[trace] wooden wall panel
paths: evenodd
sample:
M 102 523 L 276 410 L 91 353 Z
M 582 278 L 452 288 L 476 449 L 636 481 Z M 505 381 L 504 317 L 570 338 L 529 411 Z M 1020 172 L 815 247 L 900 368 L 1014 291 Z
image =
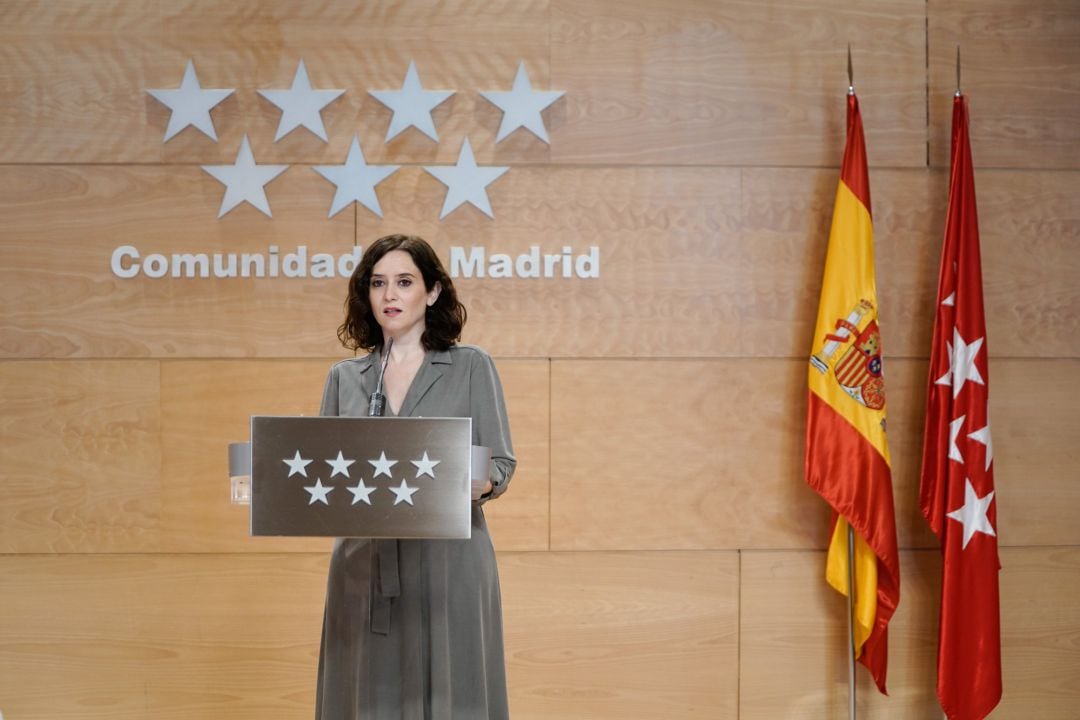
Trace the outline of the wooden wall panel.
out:
M 829 508 L 804 482 L 805 364 L 797 360 L 746 360 L 668 361 L 554 361 L 552 368 L 552 550 L 776 548 L 824 548 L 828 532 Z M 1073 468 L 1080 459 L 1067 450 L 1080 422 L 1075 388 L 1080 387 L 1080 369 L 1075 361 L 999 360 L 991 366 L 992 413 L 1001 538 L 1004 545 L 1072 545 L 1080 541 L 1074 524 L 1067 519 L 1078 507 Z M 917 507 L 926 387 L 926 364 L 921 361 L 896 360 L 886 365 L 891 456 L 899 543 L 902 548 L 937 547 Z
M 962 90 L 969 96 L 973 153 L 976 167 L 1009 168 L 1080 168 L 1080 128 L 1075 121 L 1080 111 L 1080 77 L 1075 70 L 1080 64 L 1080 12 L 1072 0 L 1044 0 L 1034 6 L 1013 0 L 930 0 L 927 4 L 930 163 L 941 168 L 949 165 L 952 99 L 956 86 L 956 50 L 960 46 L 962 66 Z
M 834 720 L 848 715 L 846 600 L 824 582 L 825 552 L 752 551 L 741 553 L 740 602 L 740 720 L 795 718 L 802 720 Z M 864 667 L 856 667 L 858 716 L 902 720 L 939 717 L 935 689 L 937 606 L 940 590 L 940 557 L 936 551 L 901 552 L 901 602 L 890 625 L 888 683 L 890 697 L 880 696 Z
M 156 550 L 162 506 L 157 484 L 160 455 L 159 363 L 150 361 L 98 362 L 9 361 L 0 363 L 0 433 L 3 457 L 3 500 L 0 504 L 0 553 L 99 552 L 147 552 Z
M 691 1 L 678 3 L 605 1 L 584 4 L 565 0 L 552 3 L 552 80 L 574 90 L 567 98 L 565 123 L 551 149 L 554 161 L 602 164 L 836 166 L 843 141 L 847 43 L 852 43 L 856 83 L 865 106 L 871 163 L 893 166 L 922 166 L 925 162 L 925 4 L 909 0 L 856 8 L 839 3 L 806 1 L 774 6 L 768 3 Z
M 753 169 L 515 169 L 490 187 L 498 225 L 470 206 L 436 220 L 446 188 L 418 168 L 406 168 L 380 187 L 386 220 L 358 208 L 356 236 L 363 247 L 382 234 L 406 227 L 431 239 L 450 268 L 451 246 L 493 254 L 557 253 L 570 246 L 576 256 L 598 246 L 599 278 L 457 278 L 471 317 L 465 338 L 500 356 L 798 357 L 808 352 L 836 183 L 833 171 Z M 302 243 L 315 252 L 348 253 L 354 241 L 349 212 L 325 219 L 333 189 L 306 166 L 295 166 L 268 186 L 274 221 L 245 205 L 216 221 L 223 187 L 197 168 L 36 168 L 20 166 L 0 172 L 8 223 L 0 232 L 4 305 L 0 313 L 0 351 L 10 357 L 214 356 L 325 357 L 338 352 L 331 331 L 340 322 L 345 278 L 317 279 L 118 279 L 109 270 L 110 255 L 118 245 L 133 244 L 144 257 L 153 252 L 262 252 L 276 244 L 282 257 Z M 1080 244 L 1070 200 L 1080 181 L 1078 173 L 1017 173 L 987 171 L 980 174 L 986 301 L 994 356 L 1045 357 L 1080 355 L 1080 291 L 1072 279 L 1080 270 Z M 886 353 L 893 357 L 925 357 L 929 343 L 946 192 L 943 174 L 885 170 L 873 172 L 879 282 Z
M 1035 714 L 1047 720 L 1068 720 L 1075 717 L 1080 701 L 1080 688 L 1075 681 L 1080 675 L 1080 655 L 1075 651 L 1080 639 L 1080 549 L 1074 547 L 1007 548 L 1001 552 L 1002 571 L 1000 576 L 1002 637 L 1003 689 L 1002 702 L 993 715 L 994 720 L 1023 720 Z
M 0 709 L 6 717 L 33 720 L 242 720 L 272 717 L 286 720 L 311 718 L 328 555 L 262 555 L 237 557 L 208 555 L 26 556 L 0 557 L 0 594 L 4 599 L 4 612 L 0 614 Z
M 516 719 L 685 718 L 738 718 L 738 557 L 736 553 L 671 552 L 663 553 L 634 552 L 630 553 L 533 553 L 500 555 L 512 717 Z
M 791 718 L 808 720 L 845 717 L 847 708 L 846 605 L 844 597 L 829 589 L 823 579 L 824 553 L 746 552 L 742 554 L 740 638 L 740 720 Z M 1075 548 L 1003 548 L 1000 580 L 1004 695 L 992 718 L 1006 720 L 1037 717 L 1058 720 L 1074 717 L 1080 694 L 1075 681 L 1080 668 L 1074 648 L 1080 623 L 1080 556 Z M 902 719 L 940 717 L 936 694 L 936 655 L 941 563 L 937 551 L 901 552 L 901 603 L 889 628 L 889 698 L 878 694 L 866 670 L 857 667 L 857 711 L 860 716 Z
M 478 95 L 478 91 L 510 89 L 519 61 L 526 60 L 534 87 L 548 87 L 548 36 L 536 30 L 548 24 L 549 8 L 545 0 L 510 0 L 494 7 L 464 0 L 412 2 L 405 6 L 342 0 L 311 5 L 269 0 L 254 0 L 225 4 L 196 0 L 132 7 L 86 2 L 54 4 L 19 0 L 0 7 L 0 55 L 8 82 L 0 86 L 0 100 L 9 114 L 0 142 L 0 159 L 8 163 L 62 162 L 66 163 L 137 162 L 204 163 L 232 161 L 244 133 L 250 135 L 258 161 L 340 163 L 357 132 L 371 161 L 453 162 L 466 133 L 490 155 L 501 113 Z M 435 115 L 441 143 L 435 143 L 413 129 L 384 146 L 391 112 L 366 93 L 370 89 L 400 89 L 410 58 L 415 60 L 425 88 L 459 90 Z M 328 144 L 301 128 L 274 144 L 280 112 L 256 90 L 290 87 L 299 59 L 304 58 L 313 87 L 345 89 L 346 93 L 323 111 Z M 237 90 L 211 112 L 219 142 L 189 127 L 163 145 L 170 110 L 146 94 L 148 88 L 178 88 L 188 59 L 194 60 L 201 86 Z M 547 160 L 547 145 L 514 137 L 499 146 L 523 162 Z
M 230 505 L 228 498 L 227 443 L 249 439 L 251 415 L 318 415 L 324 380 L 334 359 L 294 361 L 179 361 L 162 363 L 162 448 L 160 549 L 172 552 L 272 552 L 304 550 L 329 553 L 329 539 L 250 538 L 249 534 L 249 507 Z M 520 470 L 507 494 L 488 507 L 499 549 L 544 550 L 548 545 L 548 477 L 547 362 L 538 361 L 499 361 L 499 368 L 508 402 Z
M 340 324 L 346 285 L 344 278 L 151 278 L 143 274 L 126 280 L 114 276 L 109 266 L 114 248 L 131 244 L 144 259 L 152 253 L 270 253 L 270 246 L 278 246 L 280 257 L 306 244 L 310 257 L 322 251 L 337 256 L 352 252 L 355 230 L 347 212 L 327 221 L 326 214 L 332 194 L 322 187 L 324 181 L 306 168 L 292 168 L 266 186 L 274 220 L 244 203 L 220 220 L 216 218 L 225 187 L 195 166 L 163 168 L 132 166 L 58 167 L 7 166 L 0 169 L 0 211 L 6 220 L 0 231 L 0 285 L 4 302 L 0 311 L 0 354 L 9 357 L 53 357 L 330 356 L 340 347 L 332 331 Z

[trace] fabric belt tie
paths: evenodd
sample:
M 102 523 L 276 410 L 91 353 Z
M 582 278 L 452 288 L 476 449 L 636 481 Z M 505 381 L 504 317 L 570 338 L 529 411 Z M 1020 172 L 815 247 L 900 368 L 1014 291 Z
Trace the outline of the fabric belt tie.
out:
M 395 539 L 374 541 L 377 558 L 377 573 L 373 581 L 373 595 L 371 609 L 371 633 L 386 635 L 390 634 L 392 599 L 401 595 L 399 564 L 399 541 Z

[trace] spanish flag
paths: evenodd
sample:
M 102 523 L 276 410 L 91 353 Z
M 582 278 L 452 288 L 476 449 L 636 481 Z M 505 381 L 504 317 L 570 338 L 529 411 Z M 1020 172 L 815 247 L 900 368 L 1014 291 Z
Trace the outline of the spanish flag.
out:
M 870 193 L 864 137 L 857 97 L 850 91 L 847 106 L 847 138 L 834 209 L 808 375 L 809 388 L 806 454 L 806 480 L 831 506 L 834 512 L 825 578 L 840 594 L 848 595 L 848 525 L 854 529 L 854 642 L 856 656 L 870 671 L 881 693 L 886 693 L 887 625 L 899 602 L 899 567 L 889 452 L 886 439 L 886 418 L 881 337 L 878 322 Z

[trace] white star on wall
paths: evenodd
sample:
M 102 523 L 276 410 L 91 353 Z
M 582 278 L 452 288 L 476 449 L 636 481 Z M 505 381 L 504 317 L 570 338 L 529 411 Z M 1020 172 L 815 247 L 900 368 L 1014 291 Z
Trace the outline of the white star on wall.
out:
M 547 132 L 540 113 L 565 94 L 565 91 L 533 91 L 523 60 L 521 61 L 510 92 L 481 92 L 480 95 L 503 111 L 503 116 L 495 142 L 499 142 L 518 128 L 524 127 L 544 142 L 550 144 Z
M 305 486 L 304 488 L 311 496 L 309 501 L 309 505 L 315 504 L 317 501 L 329 506 L 327 495 L 336 488 L 332 486 L 322 486 L 321 479 L 317 479 L 315 486 Z
M 498 167 L 492 166 L 478 167 L 467 136 L 463 142 L 457 164 L 453 166 L 425 166 L 425 170 L 444 184 L 448 188 L 440 216 L 440 220 L 462 204 L 468 202 L 491 218 L 494 218 L 485 187 L 508 171 L 510 167 Z
M 217 143 L 217 136 L 210 114 L 211 109 L 234 92 L 234 89 L 201 89 L 193 63 L 189 58 L 180 87 L 176 89 L 147 89 L 148 93 L 172 111 L 163 142 L 168 141 L 186 127 L 190 125 L 195 127 Z
M 417 467 L 416 478 L 426 475 L 434 478 L 434 467 L 442 461 L 434 460 L 430 460 L 427 452 L 425 451 L 421 460 L 410 461 Z
M 306 466 L 312 462 L 312 460 L 302 458 L 299 450 L 297 450 L 294 457 L 291 459 L 283 459 L 283 462 L 289 465 L 290 470 L 287 477 L 291 477 L 295 474 L 299 474 L 307 478 Z
M 395 506 L 404 501 L 410 505 L 414 505 L 412 498 L 412 495 L 418 491 L 418 488 L 409 487 L 403 478 L 399 487 L 388 487 L 396 495 L 394 503 Z
M 247 135 L 244 135 L 236 160 L 233 165 L 202 165 L 202 169 L 227 186 L 219 212 L 218 219 L 241 203 L 246 201 L 268 216 L 273 217 L 263 187 L 287 169 L 289 165 L 256 165 L 250 147 Z
M 362 478 L 355 487 L 347 487 L 346 489 L 353 494 L 352 505 L 362 502 L 370 506 L 372 503 L 369 496 L 378 488 L 373 487 L 369 487 L 365 485 Z
M 410 126 L 415 127 L 437 143 L 438 137 L 431 114 L 432 110 L 454 94 L 452 90 L 446 91 L 424 90 L 415 67 L 415 63 L 411 60 L 401 90 L 370 91 L 368 93 L 394 112 L 384 142 L 388 142 Z
M 380 458 L 373 460 L 368 460 L 368 463 L 374 467 L 375 471 L 373 477 L 377 477 L 381 474 L 384 474 L 392 479 L 391 467 L 398 462 L 395 460 L 389 460 L 386 458 L 385 451 L 381 451 Z
M 951 385 L 953 390 L 953 398 L 957 397 L 967 381 L 971 381 L 979 384 L 985 384 L 975 364 L 976 358 L 983 344 L 984 338 L 978 338 L 970 344 L 966 343 L 960 334 L 958 329 L 954 327 L 954 343 L 947 344 L 950 361 L 950 368 L 944 375 L 936 380 L 935 384 Z
M 992 536 L 996 536 L 994 529 L 991 525 L 987 516 L 987 512 L 995 493 L 992 491 L 982 498 L 978 497 L 970 480 L 965 480 L 965 501 L 963 506 L 956 510 L 948 513 L 948 517 L 957 521 L 963 525 L 963 534 L 962 549 L 965 549 L 976 532 L 980 532 Z
M 351 459 L 348 460 L 343 457 L 343 453 L 339 450 L 336 459 L 327 459 L 326 461 L 331 467 L 332 471 L 330 477 L 331 478 L 338 474 L 344 475 L 346 477 L 350 477 L 349 472 L 349 467 L 356 461 Z
M 358 137 L 354 136 L 345 164 L 334 166 L 314 166 L 315 171 L 337 186 L 328 217 L 332 217 L 353 202 L 359 202 L 381 218 L 383 214 L 375 190 L 376 186 L 396 171 L 401 166 L 393 165 L 376 166 L 367 164 L 359 142 Z
M 304 61 L 300 59 L 291 88 L 287 90 L 259 90 L 258 93 L 283 111 L 274 140 L 276 142 L 299 126 L 303 126 L 325 142 L 328 140 L 321 116 L 321 111 L 324 107 L 344 93 L 344 89 L 316 90 L 312 89 Z

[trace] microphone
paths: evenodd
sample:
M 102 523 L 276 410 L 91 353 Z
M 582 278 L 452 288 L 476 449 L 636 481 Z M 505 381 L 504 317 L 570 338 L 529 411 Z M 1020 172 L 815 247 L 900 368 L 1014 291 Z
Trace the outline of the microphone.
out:
M 392 338 L 388 338 L 386 343 L 385 354 L 381 367 L 375 391 L 370 397 L 369 402 L 369 417 L 376 417 L 383 416 L 385 410 L 386 398 L 383 392 L 384 382 L 384 376 L 390 356 L 390 352 L 392 347 Z

